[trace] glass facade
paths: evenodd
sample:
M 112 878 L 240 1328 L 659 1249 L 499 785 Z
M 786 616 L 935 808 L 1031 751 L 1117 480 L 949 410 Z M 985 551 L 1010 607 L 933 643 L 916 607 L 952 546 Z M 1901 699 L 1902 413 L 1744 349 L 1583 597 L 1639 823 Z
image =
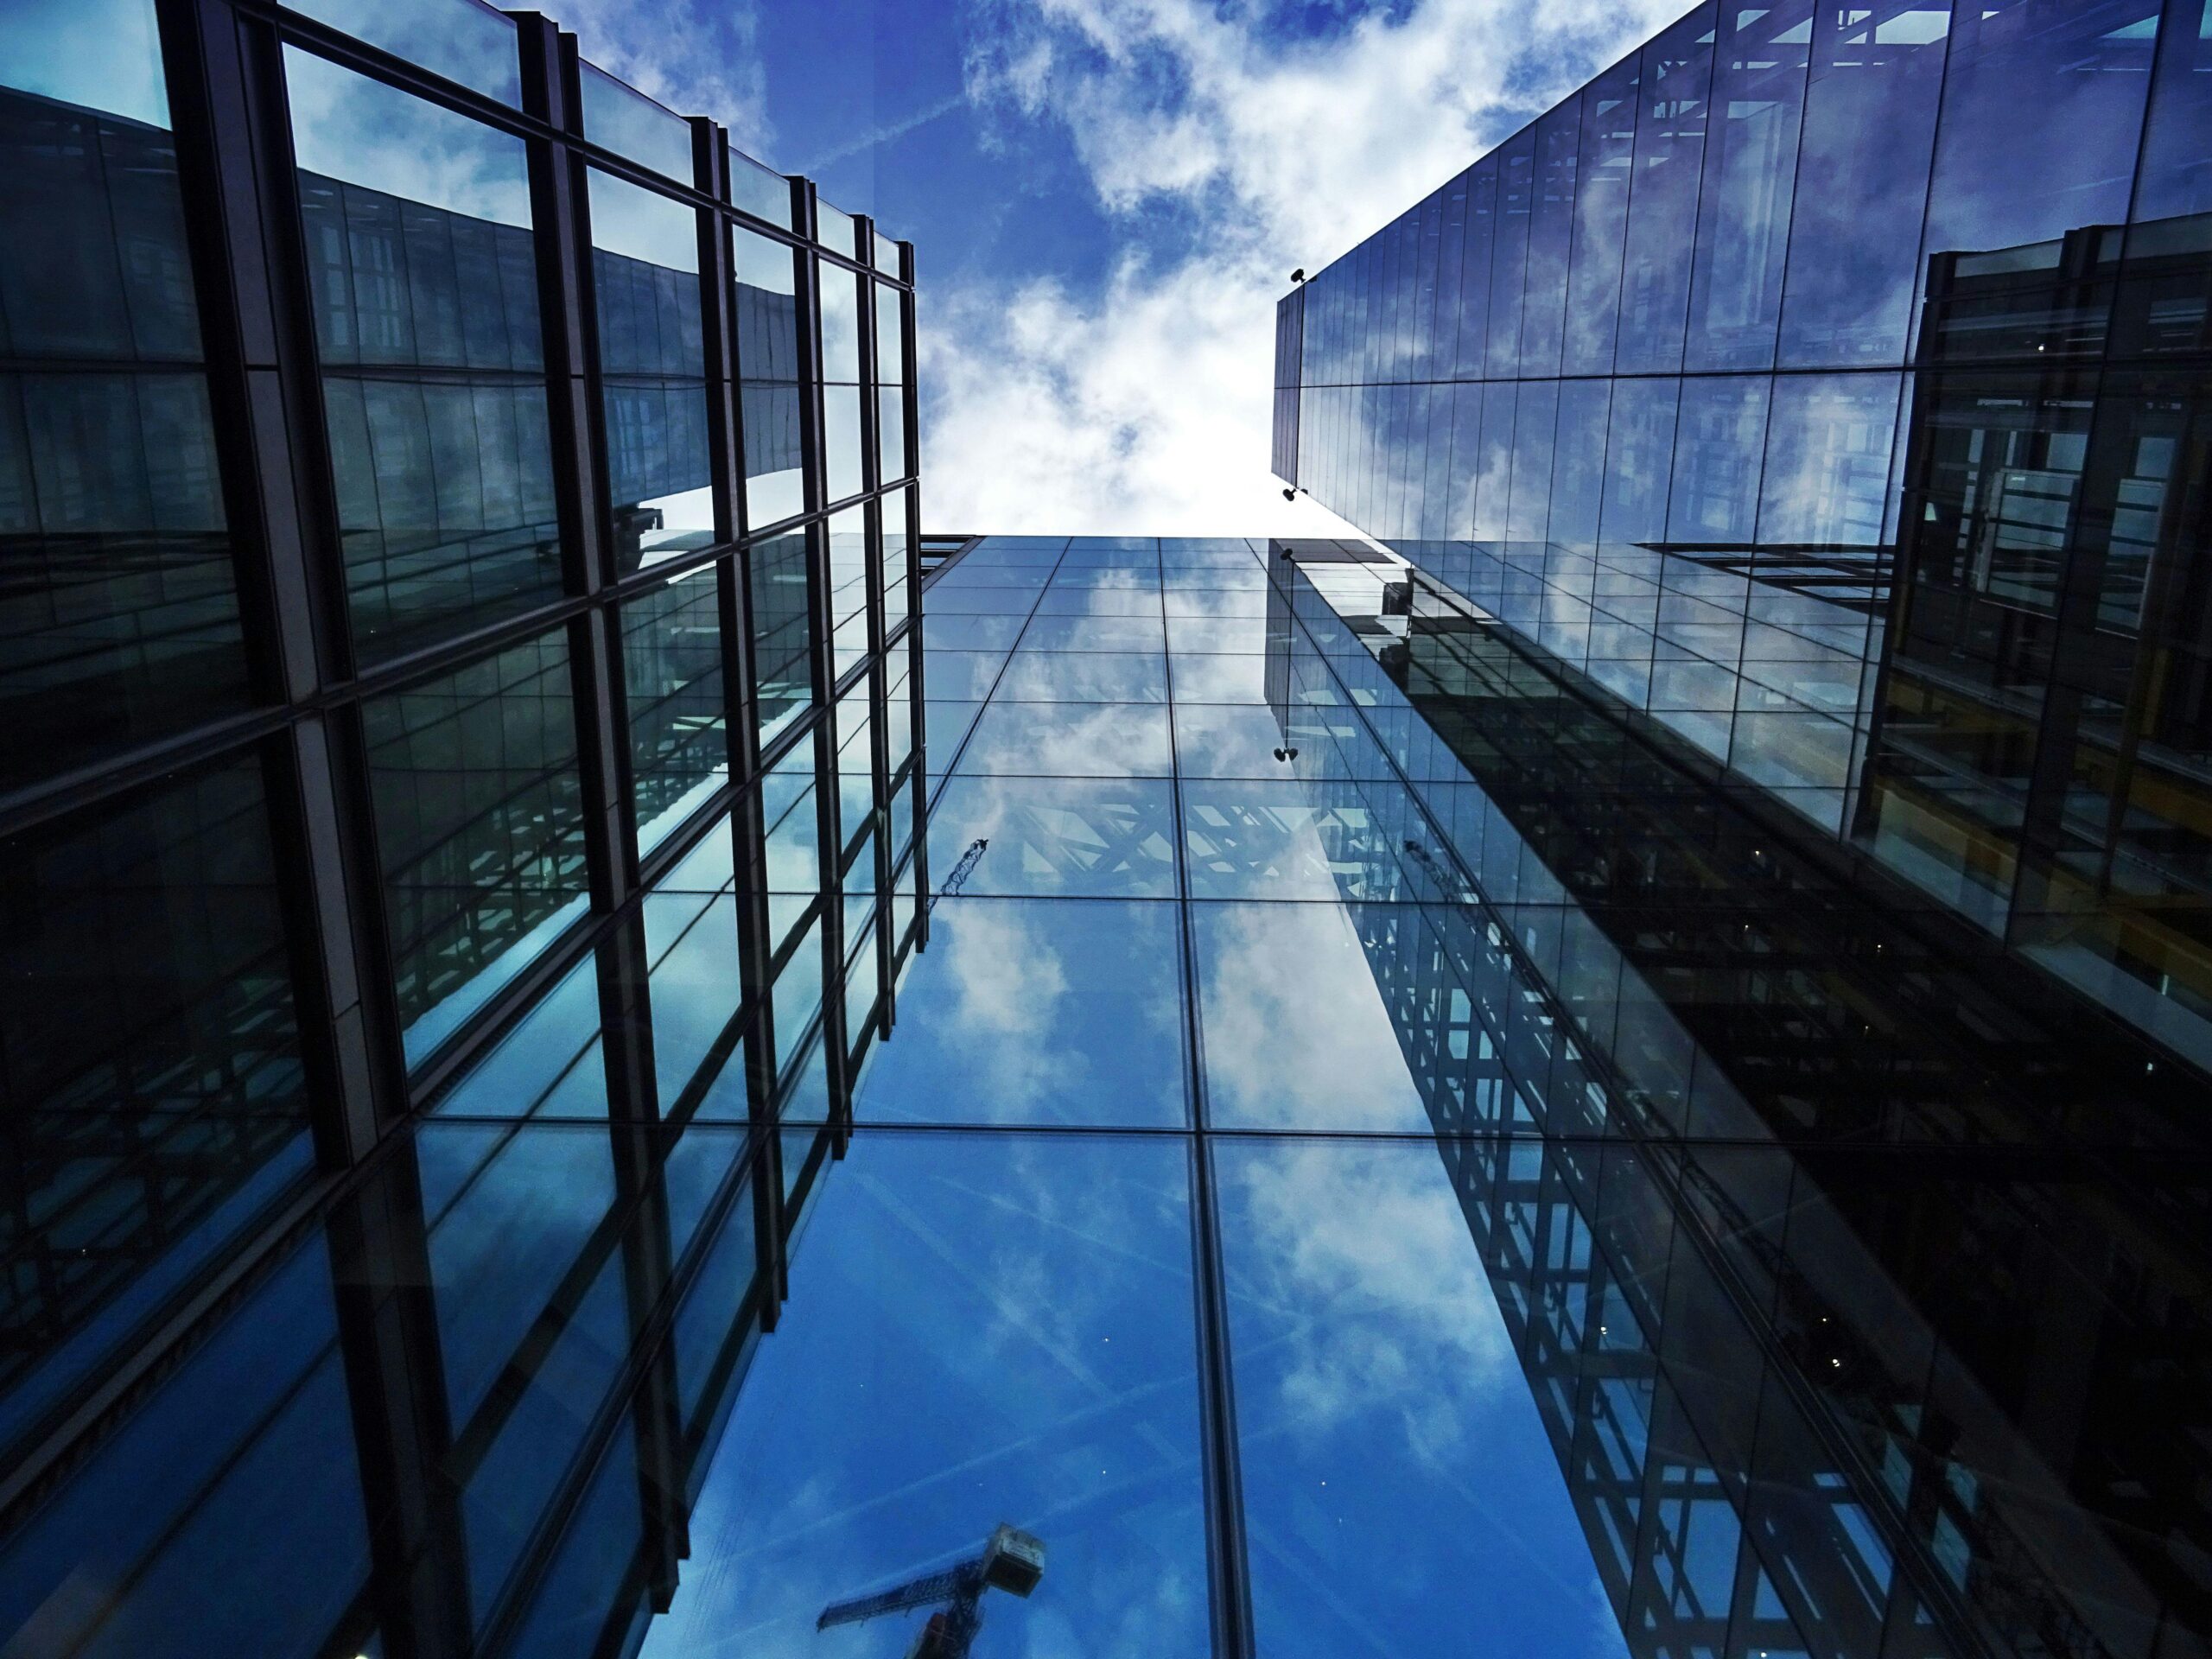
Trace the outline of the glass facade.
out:
M 1003 1518 L 1044 1541 L 1047 1569 L 1032 1598 L 987 1595 L 978 1651 L 1111 1651 L 1135 1619 L 1145 1649 L 1226 1654 L 1455 1653 L 1475 1629 L 1502 1652 L 1630 1656 L 2154 1654 L 2200 1643 L 2212 1621 L 2173 1541 L 2211 1536 L 2201 1491 L 2202 1087 L 2024 962 L 1859 890 L 1802 815 L 1752 801 L 1662 723 L 1591 696 L 1541 651 L 1385 551 L 1320 543 L 991 537 L 968 543 L 927 585 L 932 859 L 929 939 L 898 984 L 899 1033 L 859 1073 L 844 1157 L 823 1173 L 779 1331 L 761 1346 L 690 1516 L 696 1553 L 749 1565 L 680 1592 L 643 1650 L 683 1655 L 741 1629 L 765 1648 L 802 1643 L 843 1604 L 949 1570 Z M 942 1598 L 859 1632 L 854 1652 L 899 1651 Z
M 2197 0 L 1953 6 L 1897 0 L 1865 7 L 1699 7 L 1285 298 L 1277 309 L 1274 467 L 1593 689 L 1655 720 L 1719 766 L 2201 1065 L 2212 1061 L 2212 962 L 2204 935 L 2204 741 L 2191 715 L 2207 645 L 2195 418 L 2208 365 L 2203 45 L 2212 16 Z
M 26 1653 L 409 1656 L 631 1652 L 677 1582 L 688 1512 L 760 1338 L 777 1323 L 791 1237 L 925 924 L 911 338 L 911 251 L 588 63 L 555 22 L 464 0 L 258 7 L 90 0 L 0 18 L 0 1650 Z M 825 378 L 824 333 L 853 362 Z

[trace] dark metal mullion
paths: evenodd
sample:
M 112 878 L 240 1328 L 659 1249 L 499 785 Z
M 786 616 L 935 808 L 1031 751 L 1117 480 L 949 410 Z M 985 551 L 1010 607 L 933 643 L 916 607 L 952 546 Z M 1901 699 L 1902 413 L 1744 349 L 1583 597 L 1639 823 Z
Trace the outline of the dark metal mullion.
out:
M 842 903 L 844 835 L 839 819 L 839 801 L 829 519 L 824 515 L 810 528 L 808 545 L 810 666 L 821 715 L 817 734 L 817 811 L 822 873 L 818 946 L 823 953 L 821 1040 L 824 1044 L 835 1156 L 844 1155 L 849 1114 L 842 1013 L 844 966 Z M 828 507 L 819 267 L 811 251 L 799 260 L 798 321 L 800 343 L 802 460 L 808 512 L 819 514 Z M 817 238 L 816 192 L 810 181 L 792 179 L 795 214 L 808 244 Z
M 351 674 L 351 647 L 340 572 L 342 567 L 279 43 L 270 27 L 239 17 L 223 0 L 162 0 L 157 12 L 182 185 L 206 210 L 185 216 L 226 502 L 236 557 L 241 613 L 260 699 L 288 706 Z M 263 744 L 263 773 L 308 1080 L 308 1111 L 324 1169 L 356 1164 L 406 1108 L 397 1012 L 358 711 L 342 709 L 332 717 L 296 716 Z
M 785 1259 L 780 1137 L 774 1131 L 773 946 L 767 910 L 766 844 L 750 574 L 756 546 L 749 544 L 721 563 L 718 577 L 730 775 L 740 783 L 729 814 L 742 1027 L 738 1052 L 750 1132 L 758 1145 L 743 1179 L 751 1184 L 756 1282 L 761 1287 L 758 1315 L 763 1333 L 774 1331 L 789 1279 Z M 701 268 L 708 283 L 704 314 L 709 320 L 710 429 L 718 524 L 726 514 L 733 532 L 748 524 L 743 451 L 744 417 L 728 221 L 716 216 L 705 221 Z M 695 166 L 701 188 L 719 200 L 728 196 L 729 148 L 726 130 L 702 118 L 693 121 Z
M 582 161 L 562 137 L 531 142 L 530 168 L 542 315 L 552 321 L 545 341 L 558 507 L 568 591 L 592 602 L 568 625 L 594 908 L 603 913 L 628 911 L 594 950 L 611 1156 L 624 1224 L 619 1238 L 626 1318 L 634 1344 L 646 1330 L 667 1291 L 671 1251 L 652 1042 L 648 953 L 642 910 L 629 901 L 639 893 L 629 733 L 618 614 L 607 596 L 613 574 L 604 423 L 598 359 L 587 177 Z M 656 1605 L 666 1606 L 685 1546 L 681 1478 L 681 1427 L 672 1354 L 661 1347 L 644 1356 L 623 1414 L 636 1440 L 640 1528 L 647 1579 Z M 526 104 L 556 134 L 581 130 L 581 72 L 575 39 L 541 17 L 518 19 Z
M 1174 657 L 1165 652 L 1172 766 L 1180 976 L 1189 1078 L 1186 1085 L 1192 1129 L 1190 1166 L 1196 1328 L 1198 1350 L 1201 1451 L 1207 1521 L 1207 1559 L 1214 1659 L 1252 1659 L 1255 1648 L 1248 1564 L 1226 1293 L 1205 1071 L 1193 919 L 1185 872 L 1189 844 L 1184 825 L 1182 775 L 1175 732 Z M 1164 563 L 1157 569 L 1164 639 L 1166 631 Z

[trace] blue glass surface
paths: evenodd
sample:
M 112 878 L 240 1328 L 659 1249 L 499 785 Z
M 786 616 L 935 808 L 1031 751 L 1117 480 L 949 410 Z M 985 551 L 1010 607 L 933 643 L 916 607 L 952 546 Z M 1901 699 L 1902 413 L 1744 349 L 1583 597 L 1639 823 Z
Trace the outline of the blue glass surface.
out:
M 1012 653 L 995 696 L 1010 702 L 1161 702 L 1168 698 L 1166 658 L 1153 652 L 1067 652 L 1021 649 Z M 942 689 L 933 658 L 930 665 L 931 691 Z
M 1166 777 L 1173 775 L 1173 760 L 1166 710 L 1160 705 L 995 701 L 987 708 L 954 768 L 959 773 L 995 773 L 1077 778 Z
M 1462 1211 L 1449 1165 L 1423 1144 L 1237 1141 L 1216 1146 L 1255 1619 L 1262 1651 L 1281 1655 L 1459 1652 L 1471 1629 L 1504 1652 L 1625 1658 L 1624 1644 Z
M 976 1659 L 1037 1651 L 1037 1643 L 1083 1651 L 1104 1630 L 1130 1629 L 1147 1652 L 1201 1653 L 1208 1642 L 1186 1152 L 1177 1143 L 863 1131 L 825 1175 L 792 1269 L 791 1298 L 773 1338 L 761 1344 L 690 1522 L 694 1554 L 722 1568 L 698 1580 L 647 1635 L 648 1659 L 711 1651 L 739 1630 L 754 1645 L 864 1659 L 909 1644 L 925 1612 L 815 1634 L 816 1617 L 831 1602 L 895 1585 L 974 1554 L 1001 1521 L 1035 1533 L 1046 1546 L 1044 1578 L 1029 1598 L 988 1597 Z
M 1256 654 L 1195 653 L 1177 655 L 1173 663 L 1173 689 L 1176 703 L 1262 703 L 1268 701 L 1267 673 L 1268 658 Z
M 1643 48 L 1638 73 L 1639 108 L 1634 147 L 1634 181 L 1624 239 L 1615 371 L 1620 373 L 1670 372 L 1681 367 L 1700 177 L 1703 170 L 1714 17 L 1713 0 L 1708 0 Z
M 1883 7 L 1879 16 L 1817 7 L 1812 20 L 1812 54 L 1798 155 L 1778 353 L 1784 366 L 1901 363 L 1919 265 L 1918 249 L 1951 9 L 1947 0 L 1928 0 L 1910 9 Z
M 1177 893 L 1173 785 L 1165 781 L 962 777 L 950 779 L 939 797 L 931 825 L 933 866 L 948 869 L 974 842 L 988 842 L 963 890 L 970 893 L 1026 896 L 1172 897 Z
M 1192 939 L 1198 988 L 1206 1122 L 1219 1128 L 1424 1132 L 1431 1124 L 1369 963 L 1363 935 L 1382 939 L 1393 928 L 1422 925 L 1412 908 L 1342 906 L 1332 903 L 1205 903 L 1192 906 Z
M 1569 374 L 1611 373 L 1614 365 L 1623 257 L 1632 173 L 1637 108 L 1637 64 L 1632 58 L 1595 79 L 1582 92 L 1572 257 L 1570 261 L 1561 370 Z
M 877 1048 L 855 1090 L 855 1115 L 861 1121 L 1180 1127 L 1186 1120 L 1179 918 L 1170 903 L 958 898 L 938 903 L 931 913 L 931 941 L 899 986 L 899 1027 L 893 1039 Z
M 1788 0 L 1765 9 L 1721 7 L 1717 15 L 1707 162 L 1700 199 L 1684 367 L 1691 369 L 1764 368 L 1771 365 L 1781 308 L 1799 135 L 1809 60 L 1812 0 Z

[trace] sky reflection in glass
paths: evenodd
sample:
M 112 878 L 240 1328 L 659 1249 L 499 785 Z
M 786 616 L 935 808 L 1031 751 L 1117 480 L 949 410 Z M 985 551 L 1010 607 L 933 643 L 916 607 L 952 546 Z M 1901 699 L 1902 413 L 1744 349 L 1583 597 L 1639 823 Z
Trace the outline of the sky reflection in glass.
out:
M 912 1612 L 816 1636 L 815 1618 L 829 1602 L 896 1584 L 973 1554 L 1001 1521 L 1045 1539 L 1048 1569 L 1031 1599 L 988 1599 L 976 1658 L 1040 1653 L 1144 1656 L 1205 1651 L 1207 1620 L 1185 1150 L 1180 1142 L 969 1134 L 903 1135 L 862 1131 L 829 1175 L 792 1268 L 791 1299 L 777 1332 L 760 1347 L 690 1524 L 694 1557 L 715 1562 L 651 1630 L 648 1659 L 741 1651 L 868 1659 L 906 1649 L 925 1615 Z
M 939 904 L 932 913 L 931 941 L 899 986 L 898 1039 L 877 1047 L 856 1088 L 855 1114 L 859 1120 L 1179 1127 L 1187 1122 L 1177 910 L 1162 902 L 1031 901 L 961 898 Z
M 1627 1653 L 1446 1169 L 1434 1147 L 1415 1142 L 1231 1141 L 1214 1147 L 1234 1368 L 1249 1567 L 1258 1649 L 1272 1656 L 1489 1652 L 1597 1659 Z

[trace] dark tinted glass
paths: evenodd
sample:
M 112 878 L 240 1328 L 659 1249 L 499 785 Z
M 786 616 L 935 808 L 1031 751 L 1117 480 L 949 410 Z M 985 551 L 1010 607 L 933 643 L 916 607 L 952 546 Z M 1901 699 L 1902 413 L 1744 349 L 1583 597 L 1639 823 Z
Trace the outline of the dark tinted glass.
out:
M 623 661 L 631 735 L 634 804 L 641 853 L 649 849 L 681 823 L 727 777 L 728 756 L 720 620 L 719 566 L 708 566 L 626 602 L 622 608 Z
M 365 657 L 385 658 L 559 596 L 562 586 L 524 145 L 516 139 L 291 48 L 285 61 L 354 640 Z
M 103 37 L 103 67 L 60 48 L 34 17 L 0 54 L 0 562 L 9 572 L 0 609 L 0 789 L 7 789 L 246 706 L 246 671 L 177 172 L 149 8 L 123 6 L 115 16 L 86 20 Z
M 810 579 L 807 536 L 800 531 L 753 545 L 745 555 L 759 737 L 765 743 L 815 702 L 809 598 Z
M 310 1171 L 298 1039 L 260 768 L 245 762 L 226 766 L 9 841 L 0 850 L 0 953 L 7 989 L 0 998 L 0 1068 L 6 1078 L 16 1202 L 0 1240 L 9 1342 L 0 1358 L 0 1446 L 10 1446 L 76 1395 L 132 1333 Z
M 583 911 L 587 875 L 567 638 L 556 632 L 362 707 L 372 790 L 403 1022 L 410 1058 L 421 1058 Z

